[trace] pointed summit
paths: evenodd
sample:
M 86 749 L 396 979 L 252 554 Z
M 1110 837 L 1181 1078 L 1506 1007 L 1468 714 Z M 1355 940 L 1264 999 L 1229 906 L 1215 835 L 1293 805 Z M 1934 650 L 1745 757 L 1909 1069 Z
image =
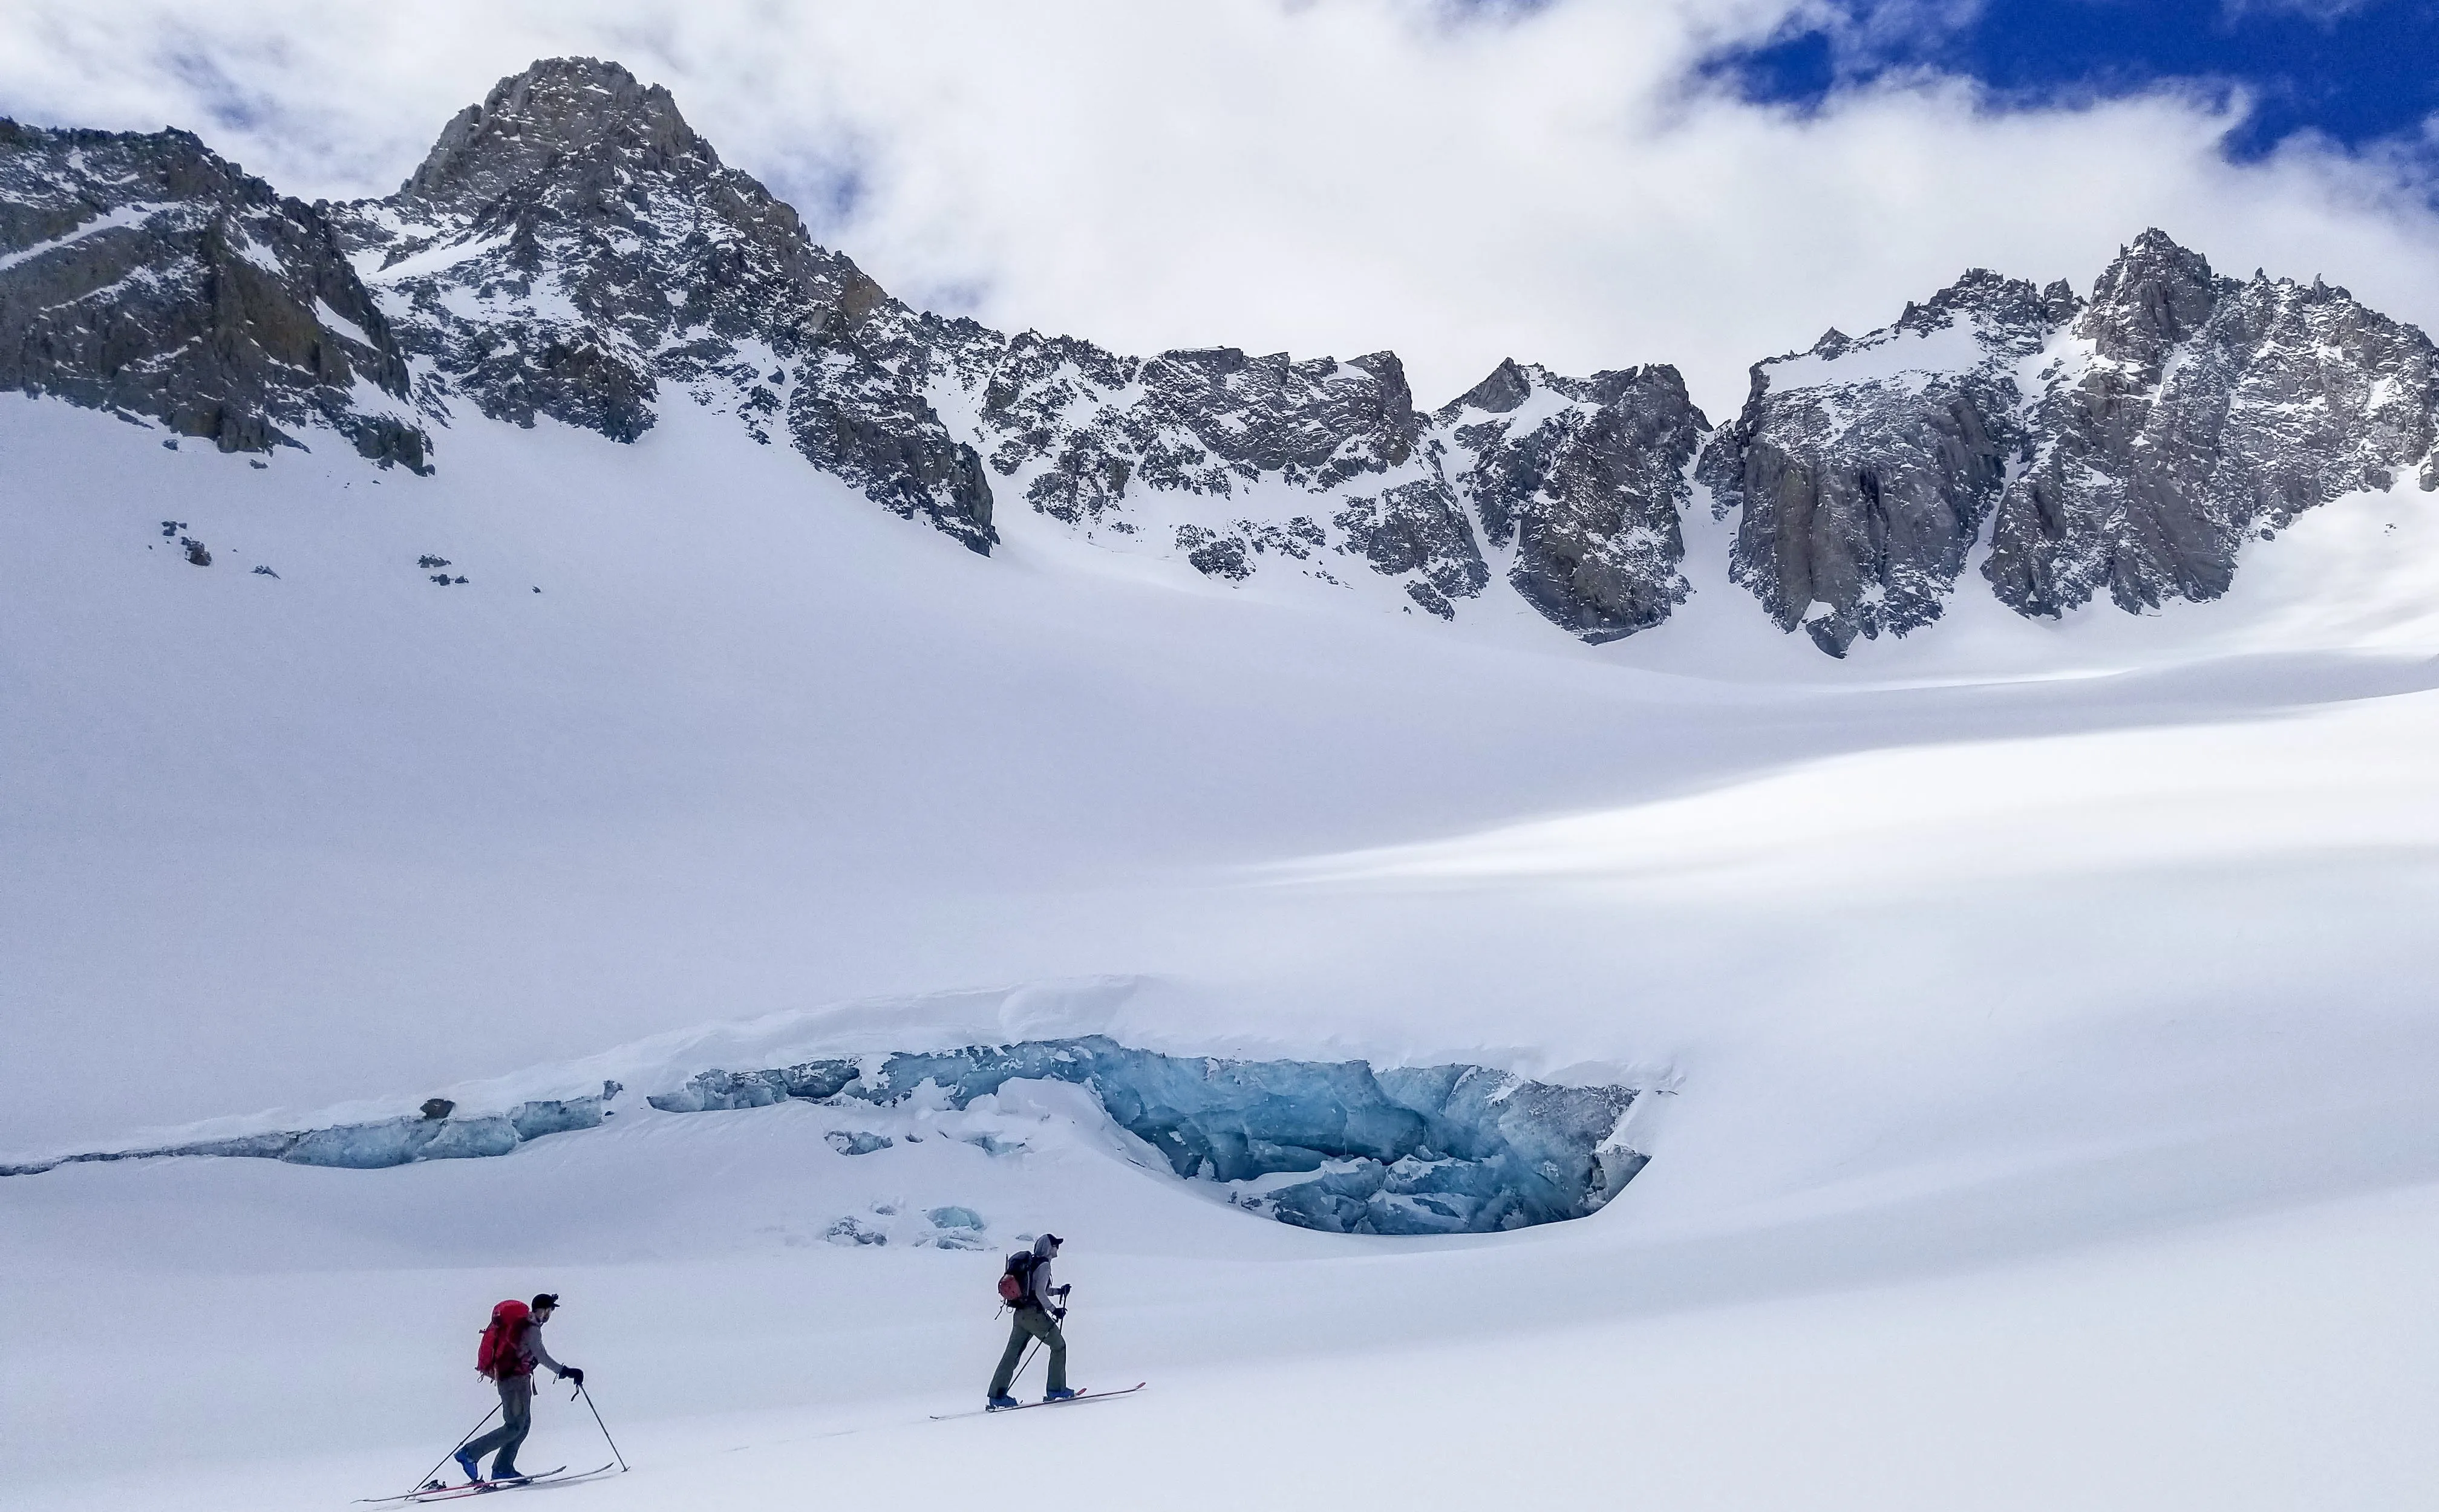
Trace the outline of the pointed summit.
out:
M 1469 408 L 1494 414 L 1504 414 L 1514 411 L 1529 398 L 1533 390 L 1533 375 L 1511 359 L 1504 359 L 1480 382 L 1443 409 L 1440 415 L 1447 419 Z
M 686 123 L 666 87 L 643 84 L 622 65 L 585 58 L 543 59 L 496 84 L 481 103 L 469 106 L 448 124 L 425 160 L 400 188 L 401 199 L 470 213 L 511 194 L 534 194 L 556 180 L 597 180 L 605 188 L 620 167 L 709 174 L 721 167 L 715 151 Z
M 684 118 L 670 94 L 612 62 L 567 57 L 538 62 L 457 115 L 396 196 L 335 208 L 350 248 L 420 354 L 448 384 L 490 418 L 530 427 L 544 417 L 628 442 L 651 431 L 671 393 L 728 411 L 757 442 L 784 436 L 811 462 L 904 517 L 924 519 L 978 553 L 993 544 L 990 489 L 974 451 L 950 435 L 925 396 L 919 372 L 892 365 L 917 319 L 846 258 L 812 243 L 795 212 L 748 174 L 730 169 Z
M 2125 248 L 2096 282 L 2091 301 L 2081 319 L 2080 333 L 2093 340 L 2100 355 L 2151 368 L 2162 361 L 2168 349 L 2191 336 L 2210 315 L 2223 293 L 2234 287 L 2233 281 L 2217 278 L 2204 256 L 2183 247 L 2157 228 L 2149 228 Z

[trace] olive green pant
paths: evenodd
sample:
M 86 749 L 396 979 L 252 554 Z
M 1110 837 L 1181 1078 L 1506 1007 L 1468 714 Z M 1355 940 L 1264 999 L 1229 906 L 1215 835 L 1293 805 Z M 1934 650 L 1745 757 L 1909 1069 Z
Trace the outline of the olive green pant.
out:
M 1048 1349 L 1047 1391 L 1058 1392 L 1067 1389 L 1065 1341 L 1057 1322 L 1043 1309 L 1028 1307 L 1015 1309 L 1010 1338 L 987 1393 L 993 1397 L 1006 1396 L 1029 1341 L 1039 1339 Z

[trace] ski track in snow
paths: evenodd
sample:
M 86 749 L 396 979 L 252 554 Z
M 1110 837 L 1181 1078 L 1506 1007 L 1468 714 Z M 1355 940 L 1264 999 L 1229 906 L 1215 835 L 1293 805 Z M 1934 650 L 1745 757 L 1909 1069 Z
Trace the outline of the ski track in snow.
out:
M 1016 1508 L 1563 1504 L 1888 1509 L 2415 1506 L 2438 1476 L 2439 1326 L 2424 1272 L 2439 1226 L 2439 1042 L 2426 935 L 2439 880 L 2439 511 L 2410 485 L 2325 506 L 2254 549 L 2218 602 L 2032 623 L 1961 593 L 1941 626 L 1831 663 L 1724 581 L 1724 524 L 1688 515 L 1689 603 L 1664 627 L 1594 650 L 1518 612 L 1439 627 L 1363 602 L 1229 591 L 1176 563 L 1106 554 L 1011 507 L 988 561 L 675 402 L 639 444 L 459 419 L 436 478 L 377 472 L 329 439 L 258 469 L 101 415 L 0 399 L 0 517 L 15 575 L 0 614 L 9 1057 L 0 1065 L 0 1149 L 97 1145 L 141 1129 L 350 1105 L 387 1113 L 436 1092 L 549 1095 L 572 1074 L 631 1079 L 612 1124 L 490 1158 L 350 1172 L 230 1159 L 80 1166 L 0 1182 L 0 1485 L 25 1507 L 329 1508 L 406 1482 L 490 1404 L 470 1356 L 492 1300 L 561 1290 L 553 1351 L 580 1365 L 634 1472 L 565 1491 L 553 1507 L 976 1503 Z M 808 1048 L 861 1055 L 988 1034 L 1101 1033 L 1171 1052 L 1469 1061 L 1653 1088 L 1632 1115 L 1654 1163 L 1595 1218 L 1508 1235 L 1389 1241 L 1291 1230 L 1144 1168 L 1079 1095 L 1014 1091 L 956 1117 L 893 1110 L 895 1146 L 849 1157 L 825 1136 L 880 1125 L 854 1106 L 650 1115 L 637 1076 Z M 928 1422 L 978 1401 L 1006 1326 L 990 1312 L 997 1255 L 1047 1227 L 1066 1236 L 1077 1382 L 1157 1384 L 1122 1412 Z M 591 1415 L 545 1386 L 527 1462 L 596 1464 Z M 982 1251 L 940 1247 L 924 1213 L 977 1214 Z

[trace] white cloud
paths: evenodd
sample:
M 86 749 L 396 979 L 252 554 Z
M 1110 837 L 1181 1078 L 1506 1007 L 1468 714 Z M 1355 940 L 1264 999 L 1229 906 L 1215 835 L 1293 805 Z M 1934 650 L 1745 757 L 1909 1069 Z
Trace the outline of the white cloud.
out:
M 537 55 L 613 57 L 668 87 L 728 160 L 765 178 L 896 293 L 1008 326 L 1072 331 L 1129 351 L 1203 343 L 1345 355 L 1390 346 L 1405 355 L 1423 400 L 1449 398 L 1506 354 L 1575 369 L 1674 360 L 1717 418 L 1740 402 L 1747 362 L 1807 343 L 1825 326 L 1868 329 L 1972 265 L 2085 285 L 2122 241 L 2157 223 L 2234 273 L 2322 274 L 2402 317 L 2439 324 L 2439 241 L 2413 156 L 2356 156 L 2305 141 L 2253 166 L 2227 164 L 2216 149 L 2231 106 L 2168 92 L 2066 109 L 1993 112 L 1968 84 L 1921 76 L 1849 92 L 1803 113 L 1748 104 L 1689 83 L 1693 62 L 1725 41 L 1769 34 L 1792 0 L 1558 4 L 1473 13 L 1371 0 L 1166 6 L 1129 0 L 935 0 L 880 7 L 550 0 L 442 0 L 409 8 L 292 0 L 223 0 L 206 13 L 157 0 L 0 0 L 0 109 L 32 120 L 127 128 L 183 124 L 293 193 L 347 195 L 393 188 L 451 113 Z

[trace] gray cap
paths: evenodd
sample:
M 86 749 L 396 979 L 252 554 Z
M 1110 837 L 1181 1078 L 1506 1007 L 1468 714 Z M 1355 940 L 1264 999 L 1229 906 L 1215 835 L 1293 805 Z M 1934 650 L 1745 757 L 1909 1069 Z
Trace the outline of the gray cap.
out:
M 1047 1258 L 1055 1255 L 1063 1242 L 1059 1236 L 1045 1233 L 1037 1237 L 1033 1246 L 1033 1253 L 1038 1256 Z

